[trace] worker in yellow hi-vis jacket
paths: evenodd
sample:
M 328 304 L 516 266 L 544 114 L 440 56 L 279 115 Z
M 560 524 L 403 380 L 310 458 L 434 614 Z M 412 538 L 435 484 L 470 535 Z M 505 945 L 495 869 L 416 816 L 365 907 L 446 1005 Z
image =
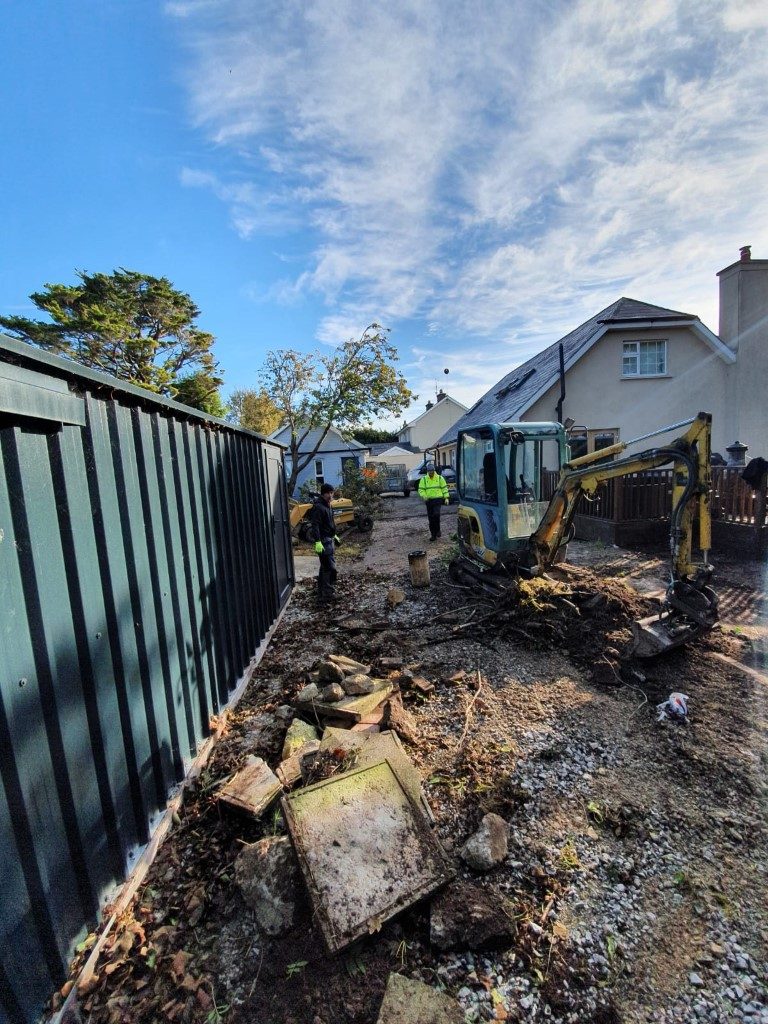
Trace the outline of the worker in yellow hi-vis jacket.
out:
M 440 524 L 441 508 L 443 504 L 449 504 L 449 494 L 446 480 L 436 471 L 434 462 L 429 462 L 426 467 L 427 471 L 419 482 L 418 491 L 420 497 L 425 501 L 431 537 L 432 542 L 441 536 Z

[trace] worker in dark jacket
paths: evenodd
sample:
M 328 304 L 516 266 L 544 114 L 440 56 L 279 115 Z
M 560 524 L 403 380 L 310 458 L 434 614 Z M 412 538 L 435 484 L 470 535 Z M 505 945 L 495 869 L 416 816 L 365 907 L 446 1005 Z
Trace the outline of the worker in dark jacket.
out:
M 337 575 L 334 552 L 339 539 L 336 535 L 333 511 L 331 505 L 335 489 L 329 484 L 322 484 L 320 491 L 320 497 L 316 499 L 309 514 L 309 534 L 311 539 L 315 541 L 315 551 L 321 560 L 318 576 L 318 597 L 322 603 L 335 599 L 335 586 Z
M 421 478 L 418 488 L 419 495 L 426 504 L 431 540 L 434 541 L 441 536 L 440 523 L 441 510 L 443 503 L 449 504 L 449 494 L 447 484 L 442 475 L 436 472 L 434 462 L 429 462 L 426 468 L 427 472 Z

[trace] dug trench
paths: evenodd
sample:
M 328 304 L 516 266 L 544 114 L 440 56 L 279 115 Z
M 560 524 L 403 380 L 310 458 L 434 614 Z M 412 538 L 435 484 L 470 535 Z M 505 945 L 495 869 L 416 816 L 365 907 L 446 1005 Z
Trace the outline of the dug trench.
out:
M 394 971 L 456 997 L 467 1020 L 594 1022 L 768 1021 L 765 950 L 768 939 L 768 881 L 766 859 L 766 690 L 757 678 L 716 657 L 723 653 L 737 662 L 748 654 L 744 640 L 718 631 L 651 663 L 626 660 L 631 621 L 653 607 L 621 581 L 582 567 L 570 578 L 527 585 L 518 603 L 492 604 L 451 583 L 442 562 L 433 560 L 431 587 L 412 589 L 403 568 L 349 574 L 339 582 L 341 598 L 332 609 L 317 607 L 310 581 L 300 584 L 268 652 L 203 773 L 195 783 L 133 904 L 109 937 L 93 978 L 80 994 L 81 1019 L 94 1022 L 258 1022 L 262 1024 L 376 1024 L 388 978 Z M 483 895 L 489 917 L 501 917 L 483 940 L 462 926 L 462 888 L 448 890 L 442 915 L 455 916 L 460 936 L 440 949 L 431 941 L 429 897 L 336 954 L 328 953 L 303 886 L 297 883 L 294 927 L 280 938 L 262 933 L 235 880 L 235 862 L 246 845 L 287 831 L 278 803 L 258 819 L 227 812 L 215 797 L 252 754 L 277 768 L 292 704 L 316 661 L 332 653 L 388 667 L 408 713 L 391 723 L 422 776 L 438 839 L 454 863 L 458 882 Z M 479 872 L 458 855 L 487 813 L 507 822 L 508 854 L 494 869 Z M 675 690 L 689 695 L 688 721 L 657 720 L 656 706 Z M 314 779 L 346 767 L 318 760 Z M 386 600 L 394 585 L 405 600 Z M 573 600 L 574 590 L 598 598 Z

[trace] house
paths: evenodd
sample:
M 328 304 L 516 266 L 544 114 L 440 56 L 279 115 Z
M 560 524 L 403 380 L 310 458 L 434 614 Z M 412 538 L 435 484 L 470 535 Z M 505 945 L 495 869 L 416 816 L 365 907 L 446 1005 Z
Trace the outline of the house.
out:
M 295 494 L 304 483 L 317 490 L 324 483 L 329 483 L 336 487 L 342 484 L 345 463 L 351 462 L 363 469 L 370 451 L 367 447 L 353 439 L 345 439 L 337 429 L 330 427 L 314 456 L 298 476 Z M 300 448 L 299 458 L 311 452 L 323 432 L 320 427 L 309 431 Z M 274 432 L 271 436 L 276 442 L 288 446 L 290 439 L 290 428 L 286 425 Z M 285 451 L 285 464 L 286 476 L 290 476 L 292 469 L 290 451 Z
M 714 334 L 696 315 L 622 297 L 515 369 L 490 389 L 462 418 L 443 433 L 438 444 L 441 462 L 455 463 L 457 430 L 489 422 L 573 420 L 570 437 L 572 458 L 597 450 L 620 440 L 628 440 L 689 417 L 702 410 L 713 413 L 712 450 L 724 455 L 736 440 L 750 445 L 750 456 L 768 455 L 768 404 L 765 399 L 765 385 L 768 378 L 768 260 L 752 260 L 750 247 L 743 247 L 738 261 L 718 273 L 720 292 L 719 335 Z
M 370 445 L 369 465 L 382 465 L 394 466 L 403 465 L 408 471 L 420 465 L 423 459 L 423 453 L 407 442 L 396 441 L 384 443 L 374 443 Z
M 408 423 L 404 424 L 398 434 L 398 442 L 407 444 L 418 453 L 434 447 L 439 439 L 458 421 L 466 414 L 468 408 L 441 390 L 437 393 L 435 402 L 428 401 L 424 412 Z

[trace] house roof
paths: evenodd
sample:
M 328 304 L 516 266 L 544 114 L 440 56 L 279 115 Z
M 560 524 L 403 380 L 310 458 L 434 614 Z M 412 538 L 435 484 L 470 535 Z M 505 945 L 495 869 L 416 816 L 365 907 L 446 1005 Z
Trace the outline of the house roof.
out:
M 320 452 L 357 451 L 368 451 L 370 447 L 359 442 L 352 438 L 344 438 L 336 428 L 331 426 L 319 449 Z M 300 448 L 300 454 L 306 451 L 311 451 L 323 433 L 322 428 L 312 428 Z M 287 443 L 291 434 L 287 425 L 277 429 L 271 436 L 280 443 Z
M 437 444 L 448 444 L 455 441 L 459 430 L 483 423 L 519 421 L 522 416 L 559 378 L 559 345 L 563 344 L 566 371 L 592 347 L 607 331 L 639 325 L 647 328 L 684 325 L 690 326 L 699 337 L 727 362 L 735 361 L 734 353 L 694 315 L 650 304 L 626 297 L 622 297 L 586 321 L 574 330 L 518 366 L 498 382 L 458 421 L 443 434 Z
M 407 452 L 414 453 L 420 451 L 409 442 L 393 441 L 384 443 L 374 443 L 369 446 L 371 455 L 375 456 L 379 456 L 390 450 L 397 449 Z
M 467 407 L 457 400 L 446 394 L 444 398 L 434 404 L 401 428 L 400 433 L 410 428 L 427 416 L 435 409 L 449 401 L 453 404 L 466 411 Z

